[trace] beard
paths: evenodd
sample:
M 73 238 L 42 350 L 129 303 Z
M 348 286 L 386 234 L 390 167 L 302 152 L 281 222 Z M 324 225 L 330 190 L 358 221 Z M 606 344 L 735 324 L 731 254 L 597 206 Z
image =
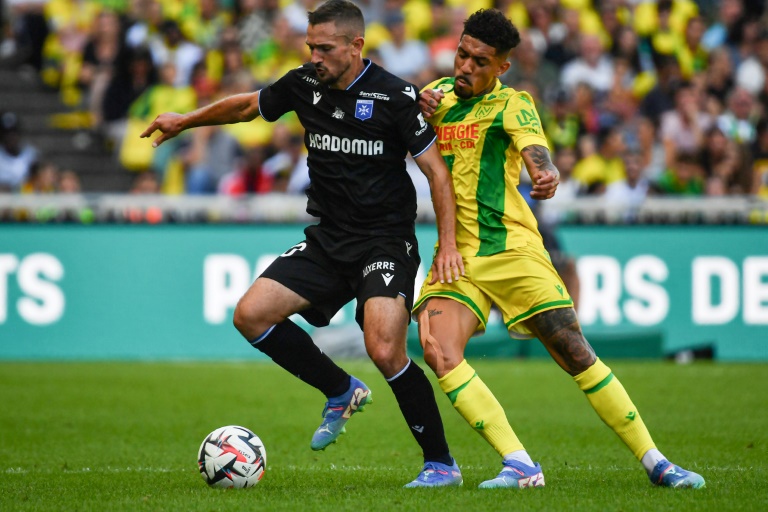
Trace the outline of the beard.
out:
M 470 82 L 466 77 L 462 76 L 456 76 L 454 83 L 454 92 L 459 98 L 464 99 L 470 99 L 473 95 L 473 90 Z M 461 79 L 463 81 L 460 83 L 455 80 Z
M 318 80 L 325 85 L 330 86 L 334 85 L 349 68 L 349 65 L 342 70 L 335 74 L 331 73 L 329 69 L 322 65 L 315 65 L 316 73 L 317 71 Z

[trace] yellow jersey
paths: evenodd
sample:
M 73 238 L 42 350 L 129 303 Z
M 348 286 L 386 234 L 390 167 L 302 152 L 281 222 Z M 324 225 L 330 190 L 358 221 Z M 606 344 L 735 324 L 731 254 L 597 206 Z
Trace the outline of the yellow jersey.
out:
M 530 94 L 507 87 L 497 79 L 493 90 L 482 96 L 463 100 L 454 94 L 454 78 L 442 78 L 431 83 L 425 88 L 442 90 L 445 94 L 434 115 L 427 119 L 434 127 L 438 137 L 438 147 L 452 175 L 457 204 L 457 219 L 456 238 L 459 251 L 466 256 L 487 256 L 532 243 L 542 244 L 535 217 L 517 188 L 522 167 L 521 150 L 530 145 L 548 146 L 536 108 Z

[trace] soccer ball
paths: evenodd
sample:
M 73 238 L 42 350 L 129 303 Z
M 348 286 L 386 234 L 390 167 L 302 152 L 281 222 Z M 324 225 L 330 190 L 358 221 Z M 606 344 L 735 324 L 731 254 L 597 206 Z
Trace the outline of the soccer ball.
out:
M 200 447 L 198 457 L 199 472 L 209 486 L 224 488 L 243 488 L 255 486 L 263 476 L 267 463 L 266 451 L 262 442 L 258 436 L 250 430 L 241 426 L 227 426 L 216 429 L 205 438 Z

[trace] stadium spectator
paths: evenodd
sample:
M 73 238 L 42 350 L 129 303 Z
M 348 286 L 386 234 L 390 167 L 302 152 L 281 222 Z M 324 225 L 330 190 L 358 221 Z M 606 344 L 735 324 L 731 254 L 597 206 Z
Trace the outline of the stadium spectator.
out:
M 764 90 L 766 82 L 766 73 L 768 69 L 768 27 L 761 30 L 756 41 L 754 54 L 748 56 L 740 62 L 736 71 L 736 83 L 741 87 L 749 91 L 752 95 L 757 96 Z
M 467 16 L 467 8 L 463 5 L 453 5 L 450 9 L 450 28 L 443 34 L 436 37 L 428 42 L 431 61 L 436 74 L 439 76 L 443 75 L 442 70 L 447 70 L 448 75 L 453 66 L 453 57 L 463 29 L 463 23 Z
M 60 171 L 57 188 L 59 193 L 64 194 L 77 194 L 81 193 L 81 181 L 78 175 L 75 171 L 68 169 Z
M 718 12 L 713 24 L 706 30 L 703 36 L 702 41 L 703 46 L 709 50 L 720 48 L 734 41 L 737 37 L 736 33 L 740 28 L 744 14 L 744 6 L 742 0 L 720 0 Z
M 687 23 L 683 40 L 677 44 L 675 53 L 679 63 L 683 79 L 690 80 L 695 75 L 705 71 L 708 63 L 708 52 L 701 43 L 702 37 L 706 27 L 704 20 L 699 16 L 694 16 L 689 19 Z
M 186 40 L 177 22 L 167 18 L 160 27 L 160 34 L 149 37 L 149 48 L 152 54 L 155 65 L 159 67 L 172 62 L 176 70 L 174 85 L 178 87 L 190 86 L 193 68 L 204 56 L 203 50 L 197 45 Z
M 258 46 L 272 36 L 273 29 L 275 20 L 280 12 L 278 0 L 237 0 L 236 17 L 236 25 L 238 29 L 239 39 L 242 48 L 244 52 L 249 52 Z
M 768 199 L 768 119 L 764 118 L 758 124 L 756 130 L 756 140 L 752 148 L 752 179 L 751 194 L 764 199 Z
M 125 39 L 127 44 L 132 47 L 144 46 L 148 46 L 152 40 L 160 36 L 165 19 L 163 11 L 163 5 L 160 0 L 131 0 L 130 4 L 129 21 L 129 25 L 126 31 Z
M 704 140 L 704 134 L 709 127 L 713 125 L 714 121 L 711 116 L 702 109 L 698 90 L 689 82 L 684 82 L 679 85 L 675 93 L 675 108 L 662 115 L 660 130 L 660 136 L 664 145 L 667 162 L 667 167 L 673 167 L 676 156 L 679 152 L 690 153 L 695 153 L 702 147 Z
M 160 82 L 149 87 L 130 105 L 127 129 L 120 148 L 119 157 L 121 164 L 129 170 L 142 171 L 154 170 L 163 179 L 169 164 L 173 161 L 182 139 L 176 140 L 159 151 L 152 151 L 152 148 L 138 137 L 146 123 L 169 107 L 181 112 L 189 112 L 195 109 L 198 105 L 196 93 L 191 86 L 179 87 L 175 86 L 176 80 L 176 68 L 174 62 L 168 61 L 159 70 Z
M 32 164 L 26 180 L 21 189 L 21 193 L 26 194 L 50 194 L 58 192 L 57 187 L 59 179 L 59 171 L 57 167 L 53 162 L 46 160 L 38 160 Z
M 432 77 L 430 56 L 428 47 L 422 40 L 406 38 L 405 29 L 405 18 L 402 13 L 394 11 L 386 14 L 384 21 L 391 37 L 390 41 L 384 41 L 377 49 L 381 58 L 382 66 L 394 74 L 399 76 L 408 81 L 420 85 L 427 83 Z
M 38 71 L 42 70 L 44 44 L 50 32 L 48 20 L 45 15 L 45 8 L 49 0 L 7 0 L 6 4 L 9 12 L 8 28 L 11 37 L 7 41 L 13 41 L 13 46 L 9 48 L 8 52 L 13 51 L 13 60 L 15 64 L 28 64 Z M 4 24 L 0 24 L 0 29 L 5 28 Z
M 256 146 L 246 149 L 242 164 L 235 170 L 223 176 L 220 181 L 218 187 L 218 192 L 226 195 L 237 196 L 256 194 L 264 194 L 272 191 L 273 176 L 269 173 L 264 164 L 268 155 L 269 148 L 266 146 Z
M 585 194 L 585 186 L 572 178 L 573 170 L 578 158 L 576 149 L 572 147 L 555 147 L 554 154 L 554 164 L 560 174 L 557 192 L 553 197 L 544 202 L 537 202 L 537 207 L 534 214 L 546 224 L 552 226 L 556 226 L 566 219 L 566 206 L 572 201 Z
M 660 193 L 664 195 L 683 196 L 703 196 L 705 192 L 704 170 L 699 157 L 695 152 L 689 152 L 681 151 L 676 154 L 672 165 L 664 171 L 655 184 L 655 189 Z
M 613 84 L 614 76 L 613 64 L 609 55 L 604 53 L 600 37 L 592 34 L 582 34 L 580 38 L 579 56 L 566 64 L 562 69 L 561 78 L 562 85 L 570 91 L 574 91 L 579 84 L 587 84 L 599 95 L 606 94 Z
M 153 194 L 160 194 L 160 183 L 156 174 L 151 171 L 147 171 L 137 174 L 133 181 L 129 190 L 130 194 L 138 195 Z
M 220 37 L 224 30 L 231 24 L 232 18 L 231 14 L 228 9 L 220 8 L 218 0 L 199 0 L 190 6 L 199 10 L 189 16 L 185 17 L 181 24 L 182 30 L 192 42 L 205 50 L 212 50 L 218 47 Z
M 728 93 L 733 88 L 734 82 L 732 59 L 731 55 L 726 48 L 718 48 L 709 53 L 709 63 L 705 74 L 706 82 L 706 91 L 708 95 L 716 100 L 721 108 L 725 105 Z
M 728 138 L 719 126 L 713 126 L 706 132 L 705 139 L 701 151 L 701 162 L 704 174 L 708 181 L 712 178 L 717 178 L 724 184 L 728 184 L 732 182 L 738 174 L 738 168 L 740 160 L 738 153 L 738 144 Z
M 652 120 L 646 117 L 638 116 L 634 130 L 636 137 L 632 144 L 637 147 L 638 152 L 639 151 L 643 177 L 653 182 L 659 177 L 664 170 L 666 165 L 666 159 L 664 147 L 656 135 L 657 129 Z
M 562 25 L 564 33 L 560 35 L 559 40 L 551 40 L 544 54 L 544 58 L 560 68 L 578 56 L 581 42 L 580 38 L 581 30 L 580 22 L 581 18 L 581 11 L 576 8 L 562 7 L 560 10 L 562 21 Z M 520 5 L 524 2 L 520 2 L 512 5 Z M 511 15 L 513 22 L 518 23 Z M 522 24 L 519 26 L 526 26 Z
M 181 158 L 186 170 L 185 189 L 188 194 L 195 195 L 216 193 L 218 190 L 232 195 L 231 186 L 220 188 L 220 184 L 223 178 L 240 166 L 244 153 L 243 149 L 238 140 L 219 126 L 206 126 L 192 132 L 190 144 Z M 252 193 L 257 191 L 248 186 L 243 186 L 238 193 Z
M 123 33 L 118 15 L 114 11 L 104 10 L 98 14 L 92 34 L 84 47 L 82 61 L 78 76 L 78 86 L 85 91 L 85 98 L 94 128 L 101 128 L 104 120 L 103 105 L 106 90 L 115 74 L 115 68 L 123 47 Z
M 307 164 L 307 155 L 302 136 L 293 132 L 285 125 L 277 125 L 273 137 L 273 144 L 277 152 L 265 161 L 264 166 L 267 174 L 274 177 L 272 190 L 276 192 L 285 192 L 291 194 L 304 194 L 310 183 L 309 172 Z
M 509 70 L 501 78 L 502 83 L 514 88 L 518 89 L 521 82 L 526 81 L 534 84 L 541 94 L 545 97 L 551 94 L 556 94 L 559 74 L 557 68 L 550 62 L 542 59 L 539 52 L 535 49 L 530 37 L 521 33 L 521 43 L 514 53 Z
M 754 142 L 756 137 L 755 122 L 756 109 L 755 100 L 750 92 L 745 89 L 740 87 L 736 87 L 730 91 L 727 100 L 727 110 L 717 118 L 717 125 L 728 138 L 735 141 L 740 144 L 750 145 Z
M 651 189 L 649 180 L 643 175 L 642 156 L 639 151 L 634 149 L 625 151 L 622 156 L 625 172 L 625 178 L 614 182 L 606 186 L 604 198 L 609 204 L 620 205 L 627 207 L 628 211 L 628 216 L 623 220 L 631 222 L 634 218 L 634 212 L 645 200 Z
M 0 191 L 13 192 L 18 191 L 26 180 L 34 163 L 38 157 L 38 150 L 30 144 L 25 142 L 21 131 L 20 120 L 13 111 L 0 112 Z
M 678 61 L 672 56 L 658 56 L 654 58 L 656 73 L 656 83 L 644 97 L 640 104 L 640 114 L 651 119 L 655 124 L 659 125 L 662 115 L 666 112 L 673 109 L 675 105 L 674 100 L 675 91 L 681 81 L 681 74 Z
M 122 53 L 115 67 L 115 72 L 106 89 L 101 107 L 104 124 L 104 131 L 108 144 L 113 148 L 119 148 L 122 143 L 126 128 L 128 114 L 131 104 L 135 101 L 149 88 L 157 84 L 158 74 L 149 51 L 145 46 L 132 47 L 127 47 Z
M 596 194 L 603 193 L 605 186 L 626 178 L 623 161 L 621 157 L 626 148 L 623 138 L 623 133 L 619 126 L 610 126 L 601 129 L 597 137 L 597 152 L 581 159 L 575 166 L 573 170 L 573 179 L 589 189 L 589 193 Z

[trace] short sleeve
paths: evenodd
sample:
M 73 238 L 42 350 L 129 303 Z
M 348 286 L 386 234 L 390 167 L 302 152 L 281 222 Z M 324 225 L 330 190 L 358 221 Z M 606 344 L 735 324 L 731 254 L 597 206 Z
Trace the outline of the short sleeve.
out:
M 275 122 L 286 113 L 294 110 L 293 100 L 295 96 L 294 88 L 297 81 L 295 71 L 291 71 L 270 85 L 262 89 L 259 94 L 259 113 L 264 120 L 270 122 Z
M 418 97 L 418 89 L 411 85 L 411 90 L 414 91 L 414 100 L 407 99 L 396 104 L 395 121 L 403 139 L 411 155 L 416 157 L 426 150 L 436 139 L 436 135 L 431 125 L 427 123 L 422 114 L 416 100 Z
M 539 145 L 548 148 L 547 138 L 544 134 L 540 118 L 533 101 L 529 93 L 522 91 L 514 95 L 509 101 L 504 113 L 504 123 L 505 129 L 512 139 L 512 143 L 519 153 L 525 147 L 533 145 Z

